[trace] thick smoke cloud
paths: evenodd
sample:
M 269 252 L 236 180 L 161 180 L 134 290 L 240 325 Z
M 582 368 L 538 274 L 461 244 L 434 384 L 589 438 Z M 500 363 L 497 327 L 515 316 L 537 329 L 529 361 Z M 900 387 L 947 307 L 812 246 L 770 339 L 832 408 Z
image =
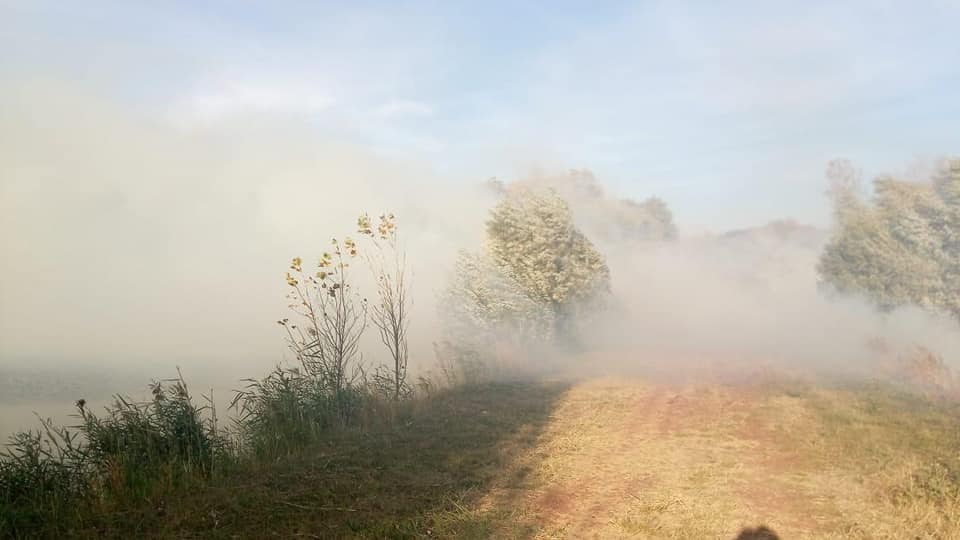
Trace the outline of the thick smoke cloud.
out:
M 189 374 L 213 372 L 220 378 L 259 376 L 287 353 L 275 321 L 286 315 L 284 272 L 291 257 L 298 255 L 311 262 L 328 248 L 331 236 L 354 235 L 359 212 L 395 211 L 410 252 L 417 323 L 412 330 L 416 353 L 428 351 L 435 319 L 432 299 L 458 247 L 479 244 L 488 195 L 480 185 L 475 188 L 438 178 L 422 165 L 382 157 L 315 136 L 307 124 L 249 116 L 212 127 L 188 130 L 126 110 L 82 92 L 41 84 L 7 88 L 0 97 L 0 242 L 0 360 L 5 364 L 62 364 L 137 371 L 144 377 L 168 376 L 178 364 Z
M 130 111 L 92 95 L 57 84 L 7 86 L 0 97 L 0 365 L 133 373 L 138 380 L 170 376 L 179 364 L 188 378 L 229 390 L 240 378 L 261 376 L 289 355 L 275 321 L 287 315 L 283 275 L 293 255 L 310 262 L 328 247 L 330 236 L 353 235 L 358 212 L 396 212 L 412 269 L 411 369 L 428 369 L 434 360 L 431 344 L 442 335 L 435 305 L 459 249 L 477 250 L 483 244 L 483 223 L 498 195 L 478 179 L 441 178 L 423 164 L 387 157 L 318 137 L 308 124 L 251 115 L 208 126 L 188 128 Z M 632 216 L 635 209 L 608 191 L 588 201 L 580 221 L 609 260 L 613 285 L 612 311 L 589 324 L 580 346 L 603 360 L 576 363 L 570 369 L 587 374 L 653 372 L 678 376 L 722 363 L 800 371 L 871 374 L 876 356 L 864 345 L 873 338 L 884 337 L 896 351 L 920 342 L 941 354 L 950 365 L 957 361 L 960 339 L 955 322 L 908 309 L 881 316 L 862 300 L 829 298 L 818 290 L 814 265 L 827 232 L 787 222 L 737 232 L 662 240 L 620 233 L 603 223 L 603 215 Z M 384 361 L 374 339 L 364 349 L 367 363 Z M 557 365 L 538 358 L 522 358 L 528 368 Z M 632 227 L 646 221 L 623 218 Z
M 674 377 L 692 372 L 766 369 L 808 375 L 812 373 L 874 378 L 896 354 L 907 354 L 918 344 L 937 352 L 955 370 L 960 352 L 960 333 L 955 320 L 906 307 L 890 313 L 879 313 L 865 298 L 832 296 L 818 286 L 816 263 L 828 232 L 784 220 L 766 226 L 723 234 L 681 238 L 674 242 L 608 247 L 616 309 L 591 327 L 591 348 L 613 352 L 604 356 L 610 370 L 654 372 Z M 877 351 L 877 340 L 885 342 L 885 356 Z

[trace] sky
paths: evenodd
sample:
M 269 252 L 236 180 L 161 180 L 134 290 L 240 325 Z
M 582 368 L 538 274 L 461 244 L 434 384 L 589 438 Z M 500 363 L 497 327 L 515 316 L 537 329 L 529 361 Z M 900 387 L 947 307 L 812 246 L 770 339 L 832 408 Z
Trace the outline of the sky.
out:
M 956 154 L 960 148 L 960 39 L 956 39 L 960 8 L 958 0 L 817 2 L 252 2 L 0 1 L 0 85 L 39 80 L 91 94 L 137 115 L 189 132 L 269 118 L 301 123 L 316 140 L 361 147 L 373 154 L 414 161 L 449 182 L 471 182 L 491 177 L 512 178 L 536 169 L 589 168 L 618 195 L 640 198 L 655 194 L 667 200 L 683 227 L 735 228 L 787 216 L 822 226 L 830 219 L 823 196 L 825 162 L 836 157 L 850 158 L 870 176 L 896 172 L 917 161 Z

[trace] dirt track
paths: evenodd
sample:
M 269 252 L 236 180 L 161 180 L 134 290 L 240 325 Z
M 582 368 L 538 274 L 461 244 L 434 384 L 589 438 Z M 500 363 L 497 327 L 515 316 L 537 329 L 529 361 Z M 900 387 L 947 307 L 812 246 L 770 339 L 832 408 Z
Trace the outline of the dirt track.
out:
M 508 513 L 520 520 L 537 524 L 539 538 L 733 538 L 742 527 L 767 524 L 785 538 L 896 537 L 898 529 L 909 526 L 898 517 L 892 520 L 857 468 L 833 459 L 834 450 L 824 436 L 828 427 L 820 424 L 808 396 L 741 386 L 705 385 L 663 386 L 632 380 L 603 379 L 574 385 L 558 402 L 548 424 L 533 450 L 515 464 L 526 481 L 501 483 L 482 501 L 487 510 Z

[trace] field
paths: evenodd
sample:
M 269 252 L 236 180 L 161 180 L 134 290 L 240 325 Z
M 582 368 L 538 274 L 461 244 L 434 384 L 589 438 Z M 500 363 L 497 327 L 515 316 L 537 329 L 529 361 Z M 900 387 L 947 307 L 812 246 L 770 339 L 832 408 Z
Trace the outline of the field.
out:
M 389 427 L 331 435 L 327 441 L 291 457 L 239 468 L 204 485 L 149 498 L 131 509 L 98 518 L 76 532 L 79 536 L 258 538 L 411 537 L 470 538 L 734 538 L 743 527 L 767 524 L 783 538 L 960 538 L 960 411 L 953 404 L 933 402 L 878 386 L 841 387 L 771 379 L 734 383 L 711 381 L 670 384 L 635 378 L 595 378 L 573 381 L 488 383 L 446 392 L 422 402 Z

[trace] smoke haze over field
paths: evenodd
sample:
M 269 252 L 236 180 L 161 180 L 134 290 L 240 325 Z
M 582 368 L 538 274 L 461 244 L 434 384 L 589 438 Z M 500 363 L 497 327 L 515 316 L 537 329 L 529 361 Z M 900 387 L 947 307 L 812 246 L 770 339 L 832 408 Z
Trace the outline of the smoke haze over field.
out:
M 868 178 L 900 167 L 916 156 L 954 153 L 960 141 L 955 125 L 960 89 L 960 42 L 954 38 L 960 5 L 951 0 L 916 3 L 865 0 L 787 4 L 751 1 L 686 5 L 673 2 L 598 2 L 586 9 L 569 5 L 486 2 L 469 5 L 418 1 L 401 3 L 236 3 L 208 2 L 136 3 L 96 0 L 78 5 L 46 0 L 0 0 L 0 50 L 12 51 L 0 65 L 0 87 L 17 86 L 26 79 L 52 80 L 55 87 L 82 85 L 101 100 L 116 103 L 160 123 L 173 123 L 183 128 L 249 126 L 251 114 L 283 124 L 292 119 L 312 135 L 420 163 L 447 179 L 512 178 L 536 164 L 548 169 L 589 168 L 615 192 L 639 199 L 655 194 L 669 203 L 681 227 L 740 228 L 789 216 L 822 226 L 830 218 L 821 196 L 821 173 L 827 160 L 843 155 L 864 167 Z
M 416 163 L 385 158 L 357 148 L 324 141 L 296 122 L 274 122 L 264 119 L 186 131 L 142 117 L 90 96 L 42 85 L 8 89 L 3 97 L 0 160 L 3 261 L 1 278 L 0 339 L 3 362 L 81 366 L 137 371 L 145 378 L 169 376 L 178 364 L 191 376 L 237 378 L 260 375 L 288 354 L 274 320 L 286 316 L 284 273 L 288 259 L 298 254 L 310 262 L 325 250 L 330 237 L 354 234 L 356 214 L 364 210 L 397 212 L 409 250 L 414 284 L 413 365 L 423 369 L 434 360 L 429 344 L 440 336 L 434 302 L 447 277 L 457 249 L 481 246 L 482 224 L 495 196 L 480 182 L 448 182 Z M 658 362 L 656 356 L 738 355 L 798 366 L 830 367 L 862 363 L 868 338 L 882 334 L 902 346 L 919 340 L 954 360 L 958 342 L 953 324 L 910 311 L 882 317 L 857 300 L 828 300 L 817 292 L 814 266 L 826 232 L 788 222 L 724 235 L 688 236 L 673 242 L 651 242 L 607 234 L 585 225 L 611 265 L 616 314 L 592 332 L 592 347 L 635 351 L 621 362 Z M 574 210 L 587 208 L 595 224 L 603 205 L 621 205 L 615 198 L 588 200 L 573 198 Z M 375 347 L 368 347 L 367 361 L 382 361 Z
M 828 232 L 829 209 L 822 172 L 829 158 L 848 155 L 871 175 L 903 167 L 920 177 L 932 157 L 960 148 L 954 121 L 960 87 L 954 4 L 937 1 L 922 9 L 889 4 L 818 5 L 802 13 L 752 4 L 747 18 L 738 21 L 711 8 L 682 8 L 659 2 L 642 9 L 612 4 L 583 13 L 510 7 L 511 22 L 489 7 L 460 14 L 430 3 L 398 8 L 309 8 L 303 5 L 269 15 L 248 4 L 225 10 L 94 3 L 84 8 L 0 0 L 0 49 L 20 52 L 0 67 L 0 368 L 131 372 L 134 378 L 169 377 L 181 365 L 187 378 L 233 386 L 240 377 L 257 377 L 290 356 L 275 320 L 288 316 L 284 273 L 291 257 L 302 256 L 308 267 L 328 246 L 331 237 L 353 236 L 358 213 L 396 212 L 412 271 L 411 368 L 430 368 L 441 325 L 435 307 L 459 249 L 478 250 L 484 242 L 484 222 L 498 195 L 484 180 L 552 185 L 571 202 L 577 223 L 609 260 L 616 309 L 590 329 L 588 347 L 624 353 L 606 367 L 629 369 L 638 362 L 669 367 L 679 358 L 754 357 L 789 367 L 867 366 L 864 341 L 882 334 L 898 349 L 921 341 L 958 366 L 956 323 L 909 310 L 881 316 L 859 299 L 828 299 L 817 291 L 816 260 Z M 385 361 L 374 339 L 364 347 L 365 362 Z M 895 48 L 875 35 L 899 35 Z
M 773 368 L 799 372 L 876 377 L 884 359 L 868 343 L 881 337 L 892 354 L 908 353 L 916 344 L 937 351 L 952 368 L 960 367 L 960 333 L 951 317 L 933 315 L 916 308 L 902 308 L 890 313 L 880 313 L 862 297 L 832 297 L 818 288 L 816 265 L 827 232 L 787 221 L 720 236 L 687 237 L 674 242 L 649 245 L 636 250 L 610 246 L 610 266 L 615 279 L 613 289 L 617 309 L 594 326 L 596 348 L 625 353 L 619 358 L 607 357 L 614 371 L 645 367 L 661 372 L 685 373 L 718 364 L 747 370 Z
M 641 2 L 236 1 L 0 0 L 0 537 L 277 536 L 533 537 L 537 536 L 699 538 L 915 537 L 960 538 L 960 36 L 960 0 Z
M 334 236 L 355 235 L 357 214 L 391 210 L 400 216 L 411 253 L 418 323 L 414 336 L 433 319 L 431 296 L 458 247 L 478 244 L 487 205 L 484 188 L 443 183 L 417 164 L 379 157 L 363 150 L 318 139 L 298 123 L 260 121 L 187 132 L 149 121 L 98 100 L 41 86 L 6 89 L 0 109 L 3 120 L 0 150 L 2 262 L 0 324 L 3 361 L 63 362 L 115 367 L 150 366 L 167 373 L 178 363 L 189 371 L 228 369 L 233 376 L 257 375 L 282 358 L 286 349 L 274 321 L 286 315 L 284 272 L 292 256 L 316 260 Z

